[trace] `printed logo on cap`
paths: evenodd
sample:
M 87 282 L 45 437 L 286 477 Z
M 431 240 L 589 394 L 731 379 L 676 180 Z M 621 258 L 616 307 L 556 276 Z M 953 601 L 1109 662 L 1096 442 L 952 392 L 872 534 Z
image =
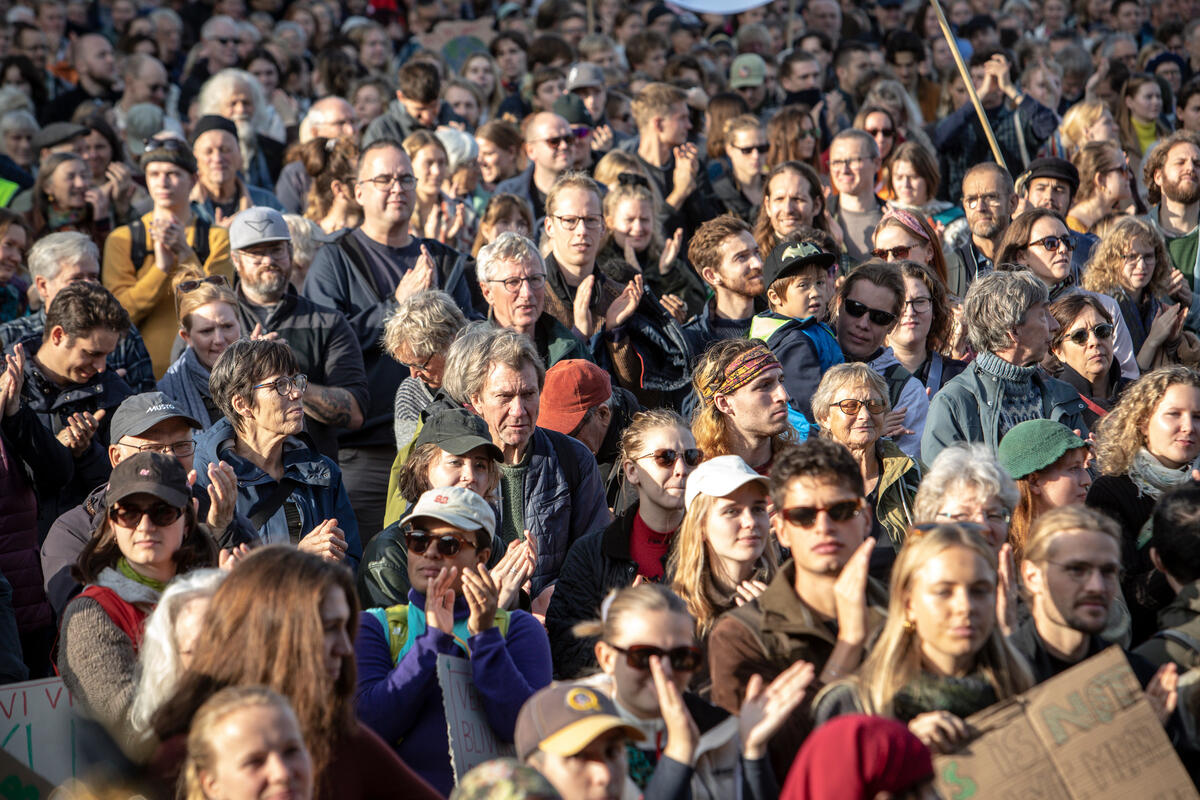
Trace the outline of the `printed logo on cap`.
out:
M 248 218 L 243 220 L 243 224 L 253 229 L 260 234 L 266 233 L 267 229 L 271 226 L 271 221 L 269 218 L 261 219 L 252 219 Z
M 577 711 L 599 711 L 600 708 L 597 696 L 593 691 L 585 688 L 576 688 L 569 692 L 566 697 L 566 702 L 569 707 Z
M 144 468 L 139 470 L 139 475 L 143 477 L 149 477 L 152 472 L 148 469 Z
M 433 502 L 440 504 L 446 504 L 450 502 L 449 497 L 445 495 L 440 494 L 433 497 Z
M 783 251 L 782 256 L 784 260 L 799 257 L 805 257 L 816 254 L 820 252 L 818 248 L 811 244 L 806 242 L 802 242 L 791 245 Z

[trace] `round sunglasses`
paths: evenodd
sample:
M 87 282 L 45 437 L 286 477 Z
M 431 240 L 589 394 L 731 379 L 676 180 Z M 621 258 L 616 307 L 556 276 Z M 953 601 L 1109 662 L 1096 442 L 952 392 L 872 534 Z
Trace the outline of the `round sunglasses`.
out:
M 1068 334 L 1064 337 L 1079 346 L 1083 346 L 1087 344 L 1089 333 L 1093 333 L 1098 341 L 1105 341 L 1111 338 L 1114 331 L 1114 325 L 1107 323 L 1101 323 L 1089 329 L 1086 327 L 1078 329 Z

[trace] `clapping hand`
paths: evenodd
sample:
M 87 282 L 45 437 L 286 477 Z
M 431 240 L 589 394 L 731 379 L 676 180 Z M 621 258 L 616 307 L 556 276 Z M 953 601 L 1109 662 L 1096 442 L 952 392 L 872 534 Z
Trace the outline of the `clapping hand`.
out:
M 476 635 L 492 627 L 499 604 L 499 589 L 485 565 L 481 563 L 475 569 L 467 568 L 463 570 L 462 591 L 469 607 L 468 630 L 471 635 Z
M 521 589 L 533 574 L 536 563 L 536 552 L 527 530 L 524 539 L 509 546 L 504 555 L 491 572 L 492 579 L 499 588 L 499 607 L 510 610 L 515 607 Z
M 796 661 L 764 688 L 762 676 L 753 674 L 747 684 L 744 701 L 739 712 L 739 726 L 743 757 L 748 760 L 756 760 L 765 756 L 768 742 L 805 698 L 807 689 L 815 678 L 815 670 L 812 664 L 804 661 Z
M 650 656 L 650 669 L 659 702 L 659 712 L 665 724 L 667 732 L 667 743 L 662 755 L 682 764 L 691 766 L 700 737 L 698 727 L 688 711 L 679 688 L 665 676 L 661 656 Z
M 82 456 L 89 448 L 99 424 L 107 414 L 106 410 L 100 409 L 94 415 L 89 412 L 75 413 L 68 417 L 65 426 L 55 435 L 59 442 L 70 450 L 75 457 Z
M 683 232 L 683 228 L 677 228 L 672 236 L 665 242 L 662 253 L 659 260 L 659 274 L 666 275 L 670 273 L 672 265 L 681 251 Z
M 422 244 L 420 254 L 413 268 L 404 275 L 398 284 L 394 295 L 397 302 L 401 302 L 409 297 L 434 286 L 434 272 L 435 268 L 433 258 L 426 245 Z
M 442 567 L 437 575 L 427 585 L 425 607 L 426 623 L 429 628 L 436 628 L 444 633 L 453 635 L 455 593 L 452 587 L 458 572 L 456 567 Z
M 16 414 L 20 406 L 20 399 L 24 381 L 25 352 L 23 343 L 14 346 L 14 353 L 5 356 L 3 372 L 0 372 L 0 413 L 7 417 Z
M 340 562 L 344 560 L 347 546 L 343 531 L 337 526 L 337 519 L 328 519 L 319 524 L 309 533 L 301 538 L 297 546 L 301 550 L 319 556 L 327 561 Z

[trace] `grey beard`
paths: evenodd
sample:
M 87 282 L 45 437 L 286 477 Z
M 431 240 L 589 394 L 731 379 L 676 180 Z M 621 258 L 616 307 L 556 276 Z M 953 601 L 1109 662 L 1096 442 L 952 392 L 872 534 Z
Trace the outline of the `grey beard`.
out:
M 238 138 L 243 164 L 243 171 L 248 171 L 258 151 L 257 132 L 250 120 L 235 120 L 235 124 L 238 130 Z

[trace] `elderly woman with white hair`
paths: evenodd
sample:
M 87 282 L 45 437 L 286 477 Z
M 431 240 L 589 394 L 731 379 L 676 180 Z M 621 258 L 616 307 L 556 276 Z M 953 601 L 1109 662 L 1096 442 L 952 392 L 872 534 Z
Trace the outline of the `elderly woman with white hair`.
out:
M 242 157 L 245 180 L 249 185 L 270 188 L 274 186 L 282 167 L 286 132 L 277 113 L 267 100 L 261 84 L 253 75 L 243 69 L 223 69 L 204 83 L 196 100 L 197 109 L 194 118 L 207 115 L 221 116 L 234 122 L 238 132 L 237 136 Z
M 7 112 L 0 119 L 0 153 L 8 156 L 20 167 L 31 175 L 36 174 L 36 154 L 32 142 L 33 138 L 40 130 L 37 120 L 29 111 L 19 109 Z

